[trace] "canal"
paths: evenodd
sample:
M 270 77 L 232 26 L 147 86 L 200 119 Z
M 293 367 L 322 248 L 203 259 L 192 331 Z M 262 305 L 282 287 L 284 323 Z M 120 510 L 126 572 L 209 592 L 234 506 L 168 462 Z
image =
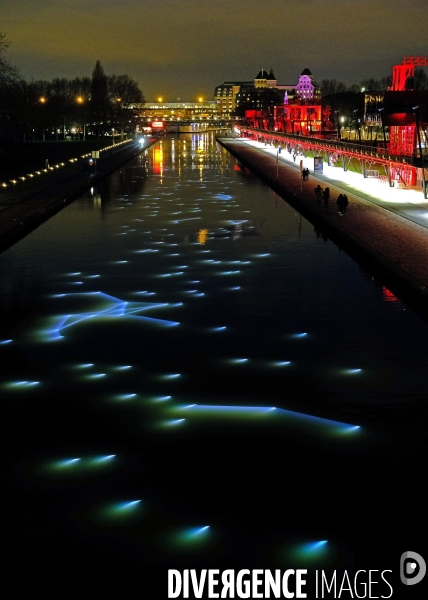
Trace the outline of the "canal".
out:
M 56 593 L 66 589 L 112 597 L 166 598 L 167 569 L 216 568 L 317 569 L 392 569 L 390 580 L 397 587 L 400 554 L 421 549 L 422 481 L 426 452 L 428 325 L 424 320 L 220 147 L 211 134 L 167 136 L 0 256 L 1 284 L 0 383 L 9 461 L 9 493 L 5 516 L 12 534 L 8 546 L 17 591 Z M 379 584 L 375 591 L 387 596 L 388 588 Z

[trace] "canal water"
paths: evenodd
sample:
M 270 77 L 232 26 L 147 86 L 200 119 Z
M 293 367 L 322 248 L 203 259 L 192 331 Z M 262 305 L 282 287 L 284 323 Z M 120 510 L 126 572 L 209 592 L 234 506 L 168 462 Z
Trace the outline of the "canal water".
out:
M 428 325 L 424 320 L 220 147 L 213 133 L 164 138 L 0 256 L 1 283 L 0 384 L 10 470 L 6 519 L 12 534 L 7 546 L 17 592 L 42 590 L 59 598 L 64 589 L 105 597 L 167 598 L 167 569 L 206 568 L 307 568 L 309 581 L 315 569 L 392 569 L 389 579 L 394 587 L 399 585 L 398 564 L 403 551 L 421 551 L 426 432 Z M 379 576 L 378 596 L 390 592 Z

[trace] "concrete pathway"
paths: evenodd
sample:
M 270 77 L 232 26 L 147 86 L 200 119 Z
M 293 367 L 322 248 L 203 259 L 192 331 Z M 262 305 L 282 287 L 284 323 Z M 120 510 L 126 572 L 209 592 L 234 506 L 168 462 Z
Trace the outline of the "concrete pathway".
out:
M 415 199 L 415 204 L 406 205 L 406 209 L 416 211 L 411 220 L 403 211 L 401 206 L 385 205 L 383 200 L 375 197 L 373 193 L 367 199 L 367 192 L 353 189 L 349 183 L 328 179 L 326 173 L 321 177 L 316 177 L 311 173 L 308 181 L 303 182 L 300 174 L 299 163 L 301 157 L 297 157 L 294 165 L 291 155 L 289 161 L 284 155 L 284 149 L 278 157 L 275 148 L 265 148 L 263 144 L 245 139 L 226 138 L 216 138 L 226 148 L 245 165 L 252 170 L 312 222 L 323 229 L 331 238 L 356 258 L 361 260 L 370 268 L 383 273 L 392 285 L 422 301 L 428 308 L 428 203 L 424 203 L 422 193 Z M 325 188 L 327 183 L 331 193 L 328 209 L 316 204 L 314 186 L 318 183 Z M 337 211 L 336 199 L 345 189 L 349 200 L 348 210 L 346 216 L 340 216 Z M 397 202 L 395 193 L 390 203 Z M 406 191 L 391 189 L 394 192 Z M 310 168 L 309 158 L 306 165 Z
M 323 187 L 333 184 L 342 191 L 355 194 L 362 198 L 398 214 L 428 228 L 428 200 L 424 199 L 422 189 L 406 188 L 401 185 L 390 187 L 387 181 L 374 178 L 365 178 L 360 174 L 353 171 L 345 171 L 340 167 L 329 166 L 324 162 L 323 167 L 323 175 L 313 175 L 313 157 L 297 156 L 294 162 L 292 154 L 283 149 L 278 156 L 279 161 L 291 166 L 300 172 L 300 160 L 302 160 L 302 167 L 310 169 L 313 179 Z M 262 143 L 249 139 L 243 138 L 242 142 L 265 152 L 276 159 L 277 149 L 272 146 L 266 146 Z

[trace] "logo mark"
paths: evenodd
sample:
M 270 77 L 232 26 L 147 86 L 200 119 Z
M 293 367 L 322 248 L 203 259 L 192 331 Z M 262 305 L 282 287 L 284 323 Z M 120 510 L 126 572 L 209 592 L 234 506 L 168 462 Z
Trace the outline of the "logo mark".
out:
M 420 582 L 424 577 L 426 573 L 426 564 L 422 556 L 415 552 L 407 551 L 402 554 L 400 560 L 400 578 L 402 583 L 406 585 L 414 585 Z

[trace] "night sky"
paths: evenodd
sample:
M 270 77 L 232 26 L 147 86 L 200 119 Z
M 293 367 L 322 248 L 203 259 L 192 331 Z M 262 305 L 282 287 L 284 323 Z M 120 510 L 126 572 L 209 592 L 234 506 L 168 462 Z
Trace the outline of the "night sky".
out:
M 36 0 L 0 0 L 0 31 L 4 31 L 11 42 L 8 56 L 26 79 L 50 79 L 57 77 L 91 76 L 96 60 L 100 60 L 107 74 L 128 74 L 138 81 L 148 101 L 161 96 L 166 100 L 195 100 L 200 96 L 212 100 L 215 86 L 226 80 L 252 80 L 261 68 L 273 69 L 279 83 L 296 85 L 300 72 L 308 66 L 317 80 L 334 78 L 349 84 L 371 77 L 381 78 L 391 74 L 392 66 L 401 63 L 405 55 L 427 55 L 427 45 L 422 25 L 427 19 L 427 0 L 295 0 Z

